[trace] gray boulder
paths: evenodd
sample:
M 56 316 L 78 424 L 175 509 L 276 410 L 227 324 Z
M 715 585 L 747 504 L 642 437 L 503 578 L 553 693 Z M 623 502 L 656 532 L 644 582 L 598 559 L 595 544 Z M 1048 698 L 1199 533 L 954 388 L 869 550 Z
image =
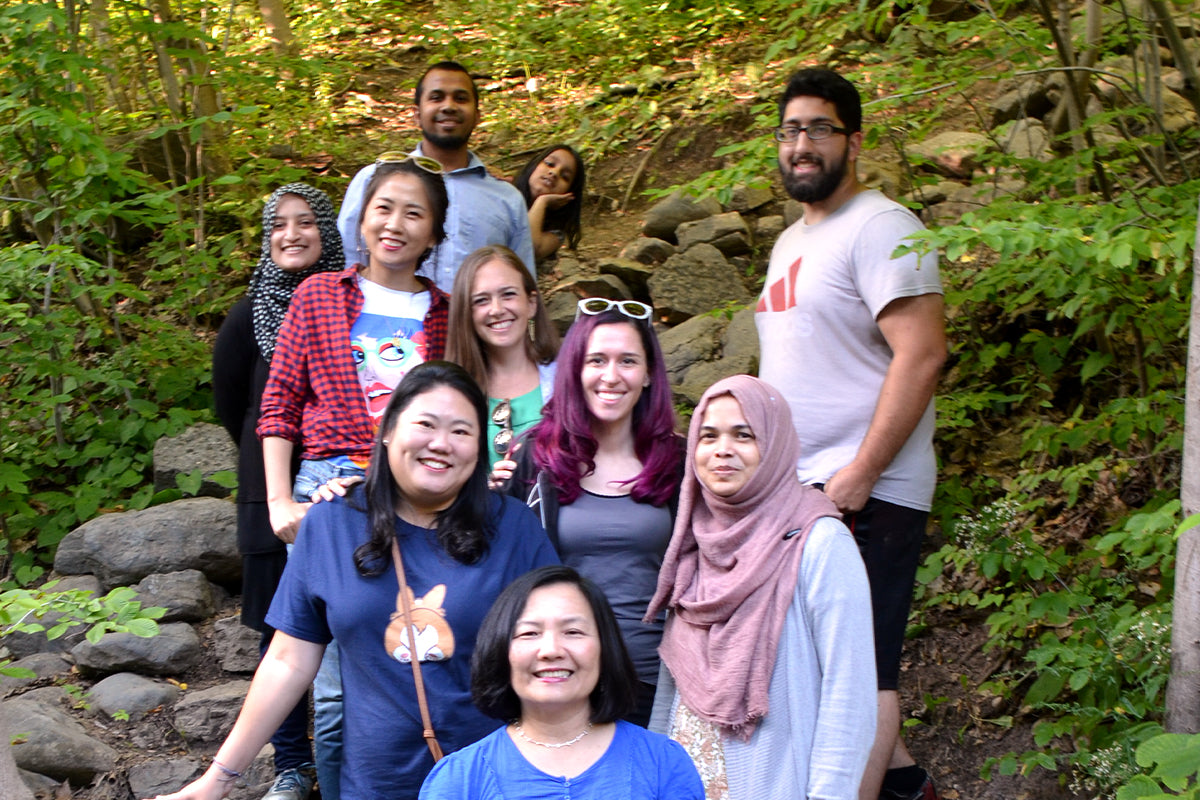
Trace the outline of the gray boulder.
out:
M 710 244 L 698 244 L 686 251 L 671 257 L 649 278 L 649 287 L 657 315 L 669 324 L 678 324 L 692 317 L 730 304 L 747 304 L 752 299 L 736 269 L 727 261 L 722 253 Z
M 22 688 L 40 679 L 66 674 L 70 672 L 71 665 L 59 652 L 43 652 L 29 655 L 11 662 L 8 666 L 12 668 L 21 668 L 31 670 L 35 675 L 31 678 L 21 678 L 0 675 L 0 697 L 17 689 Z
M 862 183 L 870 188 L 879 190 L 889 197 L 896 197 L 908 188 L 908 180 L 903 168 L 898 163 L 878 161 L 873 159 L 860 157 L 857 162 L 857 172 Z
M 789 198 L 784 205 L 784 216 L 785 229 L 800 220 L 803 216 L 803 206 L 796 200 Z
M 730 203 L 730 210 L 742 213 L 753 211 L 769 203 L 774 201 L 775 197 L 770 184 L 765 182 L 746 185 L 739 185 L 734 187 Z
M 740 255 L 750 251 L 750 231 L 739 212 L 729 212 L 682 224 L 676 230 L 680 251 L 686 251 L 697 244 L 706 243 L 713 245 L 726 256 Z
M 995 131 L 1002 151 L 1023 159 L 1033 158 L 1043 162 L 1048 162 L 1054 157 L 1050 145 L 1050 138 L 1041 120 L 1024 118 Z
M 51 777 L 59 781 L 68 780 L 77 786 L 89 784 L 97 774 L 110 771 L 116 767 L 117 753 L 111 748 L 88 735 L 85 729 L 62 708 L 61 699 L 66 697 L 65 692 L 56 687 L 51 689 L 39 690 L 0 703 L 0 715 L 4 721 L 0 727 L 15 737 L 11 753 L 21 769 Z
M 779 237 L 785 228 L 783 215 L 769 215 L 756 219 L 754 231 L 754 238 L 759 247 L 761 252 L 769 249 Z
M 191 758 L 182 757 L 163 760 L 150 761 L 131 766 L 128 771 L 128 780 L 133 797 L 146 798 L 174 792 L 201 775 L 207 767 L 206 762 Z
M 168 609 L 159 622 L 185 621 L 190 622 L 198 621 L 211 617 L 215 610 L 214 594 L 211 584 L 200 570 L 190 569 L 171 573 L 149 575 L 133 587 L 144 607 L 163 607 Z
M 967 131 L 948 131 L 936 135 L 924 141 L 914 143 L 909 146 L 909 152 L 926 160 L 938 172 L 952 178 L 969 178 L 978 165 L 980 156 L 992 148 L 992 142 L 986 135 Z
M 662 239 L 645 236 L 641 236 L 627 243 L 620 253 L 620 258 L 637 261 L 647 264 L 655 264 L 664 261 L 676 252 L 677 248 L 672 244 Z
M 700 199 L 695 199 L 678 192 L 660 201 L 648 210 L 643 225 L 643 235 L 671 242 L 676 242 L 676 230 L 679 225 L 685 222 L 701 219 L 721 212 L 720 204 L 715 197 L 710 196 Z
M 94 685 L 89 694 L 89 699 L 93 706 L 111 718 L 121 711 L 127 712 L 130 720 L 140 720 L 148 712 L 155 708 L 173 703 L 180 693 L 180 689 L 171 684 L 154 680 L 132 673 L 125 672 L 109 676 Z
M 241 577 L 241 559 L 236 548 L 236 506 L 229 501 L 212 498 L 189 498 L 143 510 L 106 514 L 86 522 L 67 535 L 60 544 L 55 557 L 55 570 L 65 574 L 93 573 L 106 588 L 134 583 L 151 574 L 176 572 L 188 569 L 199 569 L 211 580 L 220 583 L 236 583 Z
M 261 640 L 261 633 L 242 624 L 238 616 L 217 620 L 214 626 L 215 649 L 221 659 L 222 669 L 228 672 L 243 673 L 256 671 L 259 661 L 259 647 Z
M 647 284 L 649 277 L 653 274 L 654 268 L 647 263 L 639 260 L 618 257 L 601 259 L 597 264 L 597 269 L 601 275 L 611 275 L 617 278 L 628 287 L 634 297 L 648 299 Z
M 161 626 L 157 636 L 146 638 L 123 632 L 106 633 L 94 644 L 84 640 L 70 652 L 78 667 L 85 672 L 108 674 L 124 671 L 133 671 L 141 674 L 162 675 L 178 674 L 195 665 L 201 657 L 201 647 L 199 637 L 187 623 L 169 623 Z
M 1018 83 L 1002 93 L 991 103 L 992 119 L 992 126 L 996 127 L 1006 122 L 1024 118 L 1041 118 L 1054 106 L 1047 96 L 1047 86 L 1036 78 L 1028 78 Z
M 210 423 L 199 423 L 188 428 L 176 437 L 161 437 L 155 444 L 153 456 L 154 464 L 154 491 L 176 488 L 176 475 L 189 474 L 199 471 L 203 477 L 196 495 L 221 498 L 230 496 L 231 490 L 213 481 L 212 477 L 217 471 L 237 472 L 237 449 L 226 431 L 221 426 Z
M 684 380 L 676 392 L 692 404 L 698 403 L 704 392 L 715 382 L 729 376 L 739 374 L 757 374 L 759 358 L 759 346 L 753 307 L 738 311 L 723 332 L 718 357 L 695 365 L 688 371 Z
M 174 706 L 176 727 L 190 743 L 216 743 L 224 740 L 233 726 L 250 685 L 249 681 L 235 681 L 203 690 L 186 693 Z
M 683 383 L 690 368 L 694 365 L 711 359 L 718 350 L 720 338 L 728 322 L 724 318 L 709 314 L 701 314 L 663 332 L 658 338 L 664 357 L 664 363 L 673 387 L 677 387 Z

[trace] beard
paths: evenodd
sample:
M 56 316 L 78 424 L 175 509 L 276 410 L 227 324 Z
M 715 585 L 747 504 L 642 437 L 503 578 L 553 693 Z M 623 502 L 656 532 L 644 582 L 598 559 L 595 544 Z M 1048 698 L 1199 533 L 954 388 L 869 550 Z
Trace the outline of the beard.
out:
M 435 119 L 434 124 L 421 126 L 423 138 L 435 146 L 444 150 L 457 150 L 467 147 L 474 126 L 467 128 L 465 133 L 442 133 L 437 130 Z
M 826 200 L 835 192 L 847 173 L 847 155 L 845 151 L 834 161 L 827 161 L 823 156 L 813 153 L 795 157 L 787 164 L 780 162 L 780 169 L 785 190 L 795 200 L 802 203 L 817 203 Z M 806 161 L 815 165 L 820 169 L 817 173 L 804 176 L 796 176 L 790 169 L 793 161 Z
M 462 135 L 444 135 L 429 131 L 423 131 L 423 138 L 428 141 L 433 145 L 444 150 L 457 150 L 465 147 L 469 141 L 470 134 Z

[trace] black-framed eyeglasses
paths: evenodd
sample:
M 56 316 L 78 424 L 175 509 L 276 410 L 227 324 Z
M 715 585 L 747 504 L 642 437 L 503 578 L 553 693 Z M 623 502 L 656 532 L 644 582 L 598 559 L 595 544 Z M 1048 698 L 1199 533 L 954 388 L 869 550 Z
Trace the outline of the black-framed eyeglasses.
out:
M 395 152 L 385 152 L 376 159 L 376 165 L 405 163 L 410 162 L 427 172 L 443 176 L 444 172 L 441 163 L 431 157 Z
M 791 143 L 797 141 L 801 133 L 806 133 L 809 139 L 813 141 L 818 141 L 826 139 L 835 134 L 849 135 L 850 129 L 823 122 L 818 122 L 807 126 L 782 126 L 773 130 L 773 136 L 776 141 L 782 143 Z
M 492 411 L 490 416 L 493 423 L 502 427 L 493 438 L 492 443 L 493 452 L 502 457 L 509 453 L 514 436 L 512 425 L 512 412 L 510 400 L 506 399 L 500 401 Z
M 612 300 L 605 298 L 593 297 L 581 299 L 577 304 L 576 321 L 582 315 L 598 315 L 610 310 L 615 310 L 628 318 L 640 321 L 646 321 L 650 319 L 653 311 L 652 307 L 638 301 L 630 300 Z

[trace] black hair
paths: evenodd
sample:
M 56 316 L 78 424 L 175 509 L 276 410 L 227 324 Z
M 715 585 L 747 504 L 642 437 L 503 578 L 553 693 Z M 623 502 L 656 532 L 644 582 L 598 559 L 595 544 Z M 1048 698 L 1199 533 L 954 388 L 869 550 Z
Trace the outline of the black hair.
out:
M 600 643 L 600 672 L 597 684 L 590 696 L 591 711 L 590 722 L 602 724 L 615 721 L 631 713 L 636 705 L 637 677 L 611 606 L 602 591 L 594 582 L 567 566 L 552 565 L 537 568 L 516 579 L 500 594 L 485 617 L 477 635 L 472 661 L 471 689 L 473 702 L 485 715 L 505 721 L 516 721 L 521 715 L 520 701 L 512 687 L 509 650 L 515 628 L 533 591 L 549 585 L 564 584 L 576 586 L 586 599 L 595 619 Z
M 521 193 L 528 208 L 532 206 L 534 198 L 530 189 L 529 182 L 536 167 L 553 152 L 561 150 L 569 152 L 575 160 L 577 166 L 574 177 L 567 191 L 575 196 L 571 201 L 562 207 L 546 211 L 543 229 L 561 231 L 568 247 L 575 250 L 581 237 L 581 212 L 586 181 L 584 161 L 578 152 L 567 144 L 554 144 L 542 150 L 529 161 L 513 183 Z
M 415 366 L 407 373 L 393 392 L 381 419 L 362 492 L 365 496 L 365 510 L 358 503 L 358 491 L 350 497 L 360 509 L 367 511 L 370 539 L 355 550 L 354 559 L 359 573 L 365 576 L 378 575 L 385 571 L 391 555 L 390 550 L 396 532 L 397 502 L 401 493 L 392 472 L 383 440 L 391 434 L 398 417 L 416 397 L 441 386 L 446 386 L 462 394 L 470 403 L 476 413 L 479 436 L 479 451 L 475 467 L 453 502 L 436 516 L 435 526 L 438 543 L 454 559 L 465 564 L 475 563 L 482 557 L 494 532 L 492 520 L 497 510 L 498 499 L 490 494 L 487 484 L 488 466 L 486 438 L 487 404 L 482 392 L 467 372 L 457 365 L 443 361 L 430 361 Z
M 436 63 L 426 69 L 416 85 L 414 93 L 414 105 L 420 105 L 423 91 L 424 80 L 432 71 L 439 71 L 458 72 L 467 76 L 470 86 L 475 107 L 478 108 L 479 98 L 478 89 L 471 74 L 464 66 L 457 62 L 449 60 L 445 60 Z
M 790 77 L 778 105 L 780 122 L 782 123 L 787 104 L 795 97 L 817 97 L 834 105 L 842 126 L 852 133 L 862 130 L 862 113 L 860 96 L 854 85 L 837 73 L 826 68 L 808 68 L 797 71 Z
M 361 228 L 374 195 L 384 181 L 397 174 L 405 174 L 417 177 L 423 186 L 429 204 L 432 218 L 434 243 L 439 244 L 446 239 L 445 224 L 449 202 L 444 179 L 440 173 L 435 173 L 421 167 L 412 160 L 396 162 L 387 162 L 377 165 L 371 178 L 365 187 L 358 220 L 357 234 L 360 251 L 366 250 L 362 238 Z M 416 264 L 418 270 L 433 249 L 428 247 Z

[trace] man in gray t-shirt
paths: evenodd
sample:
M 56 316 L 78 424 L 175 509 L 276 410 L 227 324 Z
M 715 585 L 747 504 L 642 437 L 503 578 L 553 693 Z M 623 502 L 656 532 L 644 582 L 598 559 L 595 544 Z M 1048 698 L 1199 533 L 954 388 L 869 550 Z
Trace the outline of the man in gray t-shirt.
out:
M 779 163 L 785 188 L 804 208 L 804 218 L 787 229 L 775 245 L 755 315 L 762 350 L 760 376 L 787 396 L 802 446 L 798 473 L 803 482 L 820 485 L 843 513 L 864 557 L 871 588 L 878 684 L 878 728 L 858 800 L 937 800 L 932 783 L 908 753 L 899 735 L 900 713 L 897 688 L 900 654 L 920 549 L 936 477 L 933 396 L 946 352 L 941 289 L 936 254 L 891 257 L 896 248 L 922 224 L 909 211 L 858 182 L 855 166 L 862 144 L 860 99 L 854 85 L 827 69 L 805 69 L 792 76 L 780 102 Z

